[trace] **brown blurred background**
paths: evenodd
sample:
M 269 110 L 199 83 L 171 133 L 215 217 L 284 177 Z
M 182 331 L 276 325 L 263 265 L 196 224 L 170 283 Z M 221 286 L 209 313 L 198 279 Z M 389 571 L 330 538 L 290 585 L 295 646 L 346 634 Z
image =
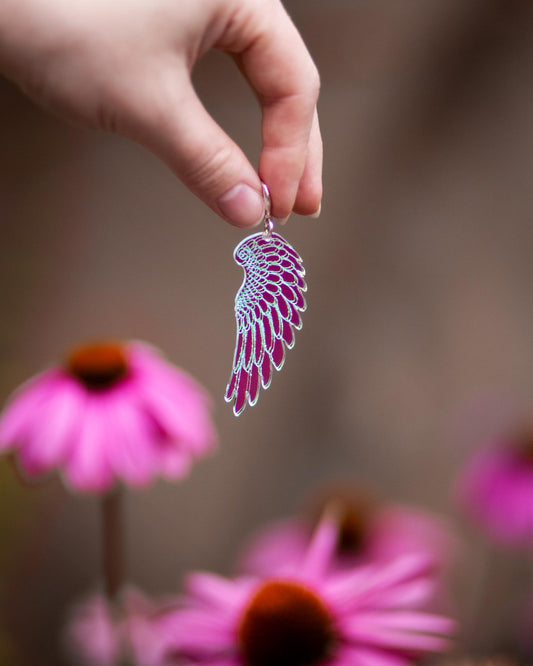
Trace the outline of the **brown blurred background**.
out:
M 292 513 L 313 486 L 339 476 L 359 477 L 389 497 L 453 515 L 449 490 L 457 469 L 477 440 L 491 430 L 510 406 L 533 403 L 533 223 L 533 4 L 514 0 L 287 0 L 286 5 L 320 68 L 323 86 L 319 107 L 325 150 L 323 213 L 319 221 L 293 216 L 283 232 L 305 258 L 310 289 L 303 330 L 284 368 L 255 407 L 236 420 L 223 398 L 234 346 L 233 298 L 243 278 L 231 255 L 243 232 L 226 225 L 189 193 L 155 157 L 127 140 L 70 127 L 39 110 L 6 81 L 0 82 L 1 135 L 0 212 L 0 399 L 78 340 L 104 336 L 144 339 L 163 349 L 170 359 L 195 375 L 213 395 L 220 442 L 218 454 L 197 466 L 183 484 L 158 483 L 146 491 L 127 494 L 127 519 L 130 578 L 151 594 L 176 591 L 181 574 L 192 567 L 229 571 L 237 547 L 250 530 L 268 519 Z M 4 608 L 0 630 L 0 662 L 27 666 L 64 664 L 57 639 L 68 605 L 99 582 L 99 506 L 94 498 L 68 496 L 56 482 L 37 490 L 22 487 L 5 461 L 0 468 L 0 600 Z M 208 109 L 256 162 L 259 150 L 259 114 L 256 102 L 229 58 L 213 52 L 195 70 L 197 88 Z M 464 537 L 457 612 L 469 615 L 484 544 L 460 525 Z M 507 600 L 486 604 L 485 631 L 465 629 L 465 642 L 477 648 L 501 647 L 500 622 Z

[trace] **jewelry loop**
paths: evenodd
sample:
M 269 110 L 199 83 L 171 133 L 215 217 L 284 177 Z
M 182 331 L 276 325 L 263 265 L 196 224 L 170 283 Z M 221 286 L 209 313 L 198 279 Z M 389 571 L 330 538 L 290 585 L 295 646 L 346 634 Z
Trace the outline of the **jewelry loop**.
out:
M 270 239 L 274 228 L 274 223 L 272 219 L 271 212 L 271 198 L 269 189 L 267 185 L 263 182 L 261 182 L 262 188 L 264 207 L 264 232 L 263 234 L 265 238 Z

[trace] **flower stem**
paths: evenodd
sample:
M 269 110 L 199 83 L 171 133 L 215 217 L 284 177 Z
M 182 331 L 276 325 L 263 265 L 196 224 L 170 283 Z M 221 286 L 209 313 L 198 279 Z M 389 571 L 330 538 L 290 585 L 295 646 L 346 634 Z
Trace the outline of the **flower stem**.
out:
M 125 558 L 123 534 L 122 507 L 122 500 L 123 492 L 122 488 L 117 487 L 102 497 L 102 514 L 103 566 L 106 596 L 111 601 L 115 600 L 124 582 L 124 570 Z

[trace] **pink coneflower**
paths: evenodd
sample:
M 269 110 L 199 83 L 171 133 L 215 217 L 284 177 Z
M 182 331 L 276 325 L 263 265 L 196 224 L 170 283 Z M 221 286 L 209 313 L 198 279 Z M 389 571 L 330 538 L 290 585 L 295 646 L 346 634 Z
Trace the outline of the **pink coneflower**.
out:
M 215 443 L 215 433 L 209 414 L 209 403 L 205 392 L 191 377 L 167 362 L 149 345 L 138 343 L 103 342 L 77 348 L 69 354 L 61 366 L 52 368 L 36 376 L 18 389 L 0 417 L 0 451 L 15 451 L 21 468 L 28 476 L 35 476 L 54 468 L 61 470 L 67 484 L 76 490 L 98 492 L 108 490 L 117 478 L 135 486 L 145 485 L 158 475 L 168 478 L 179 478 L 185 474 L 193 460 L 205 454 Z
M 91 666 L 115 666 L 121 654 L 121 640 L 116 622 L 107 600 L 104 596 L 96 595 L 75 608 L 69 621 L 65 638 L 67 649 L 78 662 Z
M 444 651 L 448 645 L 447 637 L 453 629 L 453 623 L 445 617 L 411 610 L 427 593 L 427 560 L 419 557 L 402 558 L 389 565 L 362 567 L 343 572 L 330 573 L 330 562 L 338 536 L 336 527 L 330 519 L 325 519 L 317 530 L 303 560 L 282 576 L 230 580 L 207 574 L 193 574 L 187 580 L 187 593 L 180 606 L 162 619 L 160 627 L 166 642 L 166 656 L 169 663 L 227 666 L 404 666 L 424 653 Z
M 434 560 L 436 574 L 445 568 L 451 558 L 454 547 L 451 531 L 441 518 L 416 508 L 396 504 L 379 502 L 366 492 L 336 491 L 327 494 L 320 503 L 319 509 L 329 502 L 334 501 L 340 512 L 340 525 L 332 565 L 339 569 L 350 568 L 358 564 L 385 563 L 405 555 L 418 554 Z M 316 511 L 309 516 L 302 515 L 273 523 L 257 533 L 250 541 L 240 558 L 239 572 L 265 575 L 295 564 L 300 561 L 308 547 L 316 522 Z
M 471 517 L 476 522 L 496 541 L 508 545 L 519 545 L 533 542 L 533 434 L 528 434 L 501 440 L 478 451 L 462 471 L 457 486 L 457 497 L 460 504 Z
M 73 609 L 66 628 L 65 638 L 66 648 L 78 664 L 86 666 L 118 666 L 126 661 L 134 663 L 138 666 L 159 666 L 162 662 L 162 642 L 158 632 L 156 619 L 160 609 L 159 604 L 150 601 L 136 589 L 127 587 L 115 602 L 111 602 L 102 595 L 96 594 L 78 605 Z

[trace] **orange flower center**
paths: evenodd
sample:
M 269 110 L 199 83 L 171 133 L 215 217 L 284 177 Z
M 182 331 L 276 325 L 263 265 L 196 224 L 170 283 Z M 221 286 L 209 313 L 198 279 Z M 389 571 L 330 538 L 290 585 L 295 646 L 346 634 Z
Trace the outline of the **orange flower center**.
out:
M 337 551 L 342 554 L 352 554 L 357 553 L 364 548 L 367 538 L 371 514 L 367 506 L 346 506 L 340 523 L 337 547 Z
M 313 592 L 302 584 L 289 581 L 275 580 L 266 583 L 256 592 L 245 611 L 239 629 L 239 640 L 244 660 L 245 666 L 314 666 L 323 662 L 329 657 L 336 641 L 336 635 L 332 616 L 322 600 Z
M 104 342 L 76 348 L 68 355 L 66 363 L 68 372 L 91 390 L 101 390 L 111 387 L 127 375 L 129 368 L 127 358 L 123 346 L 119 343 Z
M 358 492 L 351 489 L 337 488 L 323 494 L 319 497 L 311 514 L 313 520 L 310 529 L 314 531 L 329 504 L 334 504 L 340 512 L 340 518 L 337 543 L 336 548 L 337 554 L 351 556 L 359 554 L 365 547 L 378 505 L 377 500 L 370 494 L 363 491 Z

